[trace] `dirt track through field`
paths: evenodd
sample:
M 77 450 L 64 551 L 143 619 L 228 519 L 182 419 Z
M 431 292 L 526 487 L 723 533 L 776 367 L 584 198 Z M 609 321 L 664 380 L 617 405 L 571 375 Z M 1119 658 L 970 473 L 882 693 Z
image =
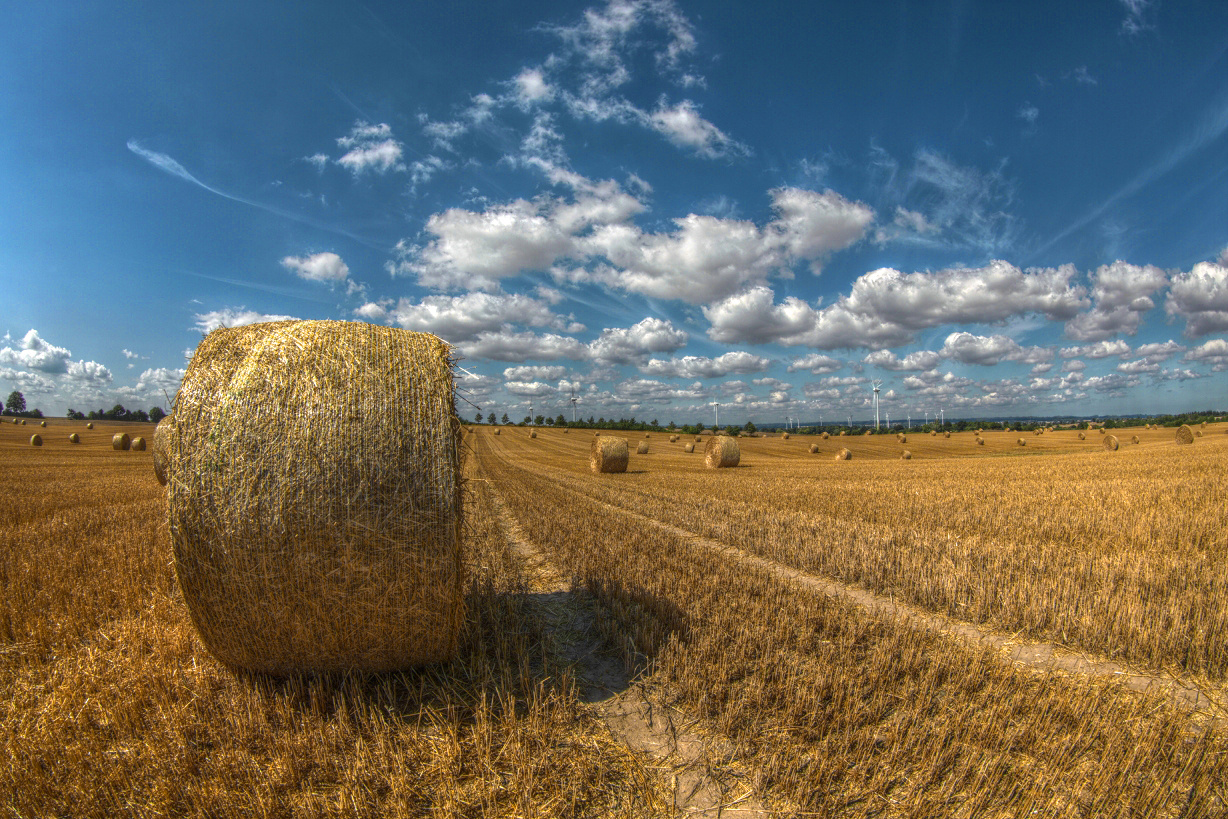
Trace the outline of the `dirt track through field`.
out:
M 586 504 L 603 506 L 710 549 L 726 558 L 767 571 L 817 592 L 851 602 L 876 613 L 904 617 L 924 628 L 956 635 L 977 643 L 989 645 L 1001 651 L 1007 659 L 1021 666 L 1041 672 L 1113 677 L 1127 689 L 1140 692 L 1164 691 L 1178 701 L 1216 718 L 1228 718 L 1228 699 L 1222 686 L 1202 686 L 1170 674 L 1133 670 L 1118 662 L 1087 652 L 1076 652 L 1052 643 L 1029 641 L 930 611 L 749 553 L 735 546 L 694 533 L 639 513 L 629 508 L 606 502 L 556 480 L 546 474 L 517 463 L 519 467 L 584 500 Z
M 492 483 L 488 486 L 510 547 L 523 560 L 530 594 L 529 606 L 553 640 L 552 652 L 576 673 L 582 700 L 594 709 L 611 731 L 631 748 L 652 758 L 671 778 L 676 812 L 701 819 L 725 817 L 748 819 L 772 815 L 753 796 L 753 790 L 728 766 L 732 750 L 715 739 L 703 737 L 688 729 L 689 721 L 682 712 L 654 707 L 620 660 L 610 655 L 597 631 L 595 602 L 588 593 L 577 589 L 550 563 L 542 551 L 525 537 Z

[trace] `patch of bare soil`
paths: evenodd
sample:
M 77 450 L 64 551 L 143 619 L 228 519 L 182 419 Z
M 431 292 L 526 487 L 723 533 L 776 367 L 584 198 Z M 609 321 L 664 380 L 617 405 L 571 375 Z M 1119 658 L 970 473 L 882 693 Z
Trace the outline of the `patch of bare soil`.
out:
M 529 590 L 528 607 L 545 627 L 551 653 L 574 670 L 582 699 L 628 747 L 655 760 L 655 769 L 671 783 L 676 814 L 690 817 L 748 819 L 773 815 L 758 802 L 743 775 L 732 766 L 732 749 L 715 738 L 700 735 L 682 712 L 655 708 L 635 679 L 635 673 L 608 649 L 598 633 L 596 604 L 590 594 L 564 575 L 524 535 L 492 486 L 492 497 L 511 547 L 524 563 Z

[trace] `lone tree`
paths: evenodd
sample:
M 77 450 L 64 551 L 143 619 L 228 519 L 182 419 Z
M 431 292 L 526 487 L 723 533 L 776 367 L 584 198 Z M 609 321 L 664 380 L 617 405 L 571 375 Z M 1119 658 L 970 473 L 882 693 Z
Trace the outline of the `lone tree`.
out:
M 4 403 L 4 413 L 14 415 L 26 411 L 26 403 L 23 395 L 20 391 L 14 390 L 9 395 Z
M 154 406 L 149 412 L 148 416 L 150 421 L 156 423 L 162 420 L 167 415 L 160 406 Z

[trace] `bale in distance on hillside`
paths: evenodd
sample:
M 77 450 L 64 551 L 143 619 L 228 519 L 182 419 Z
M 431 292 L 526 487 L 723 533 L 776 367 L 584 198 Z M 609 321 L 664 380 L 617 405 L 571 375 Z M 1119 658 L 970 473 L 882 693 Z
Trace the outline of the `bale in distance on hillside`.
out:
M 714 436 L 708 440 L 705 449 L 705 465 L 711 469 L 736 467 L 740 461 L 740 450 L 737 440 L 728 436 Z
M 1195 436 L 1198 437 L 1202 437 L 1204 432 L 1200 429 L 1194 431 Z
M 1018 446 L 1026 446 L 1026 441 L 1025 439 L 1021 437 L 1022 438 L 1018 438 L 1017 443 Z
M 170 476 L 168 440 L 172 423 L 172 416 L 168 415 L 161 419 L 155 428 L 152 451 L 155 476 L 161 485 L 165 486 Z
M 1086 437 L 1085 433 L 1080 431 L 1078 434 L 1078 439 L 1080 440 L 1084 440 L 1087 438 Z
M 603 438 L 595 437 L 590 449 L 590 471 L 597 473 L 626 473 L 629 457 L 629 445 L 625 438 L 607 436 Z
M 126 451 L 130 449 L 131 443 L 130 436 L 126 433 L 116 433 L 112 439 L 112 445 L 114 450 L 119 451 Z
M 836 453 L 834 459 L 838 461 L 847 460 L 851 460 L 851 451 L 847 448 L 843 448 Z
M 146 447 L 146 443 L 143 437 L 136 437 L 131 442 L 131 451 L 145 451 Z
M 432 335 L 356 322 L 286 321 L 217 329 L 199 344 L 177 394 L 168 439 L 171 468 L 167 503 L 176 572 L 189 613 L 206 647 L 227 666 L 280 675 L 304 672 L 380 672 L 447 660 L 455 654 L 463 612 L 461 424 L 456 415 L 451 347 Z
M 594 437 L 600 437 L 600 431 L 595 431 L 594 433 Z
M 815 454 L 819 452 L 819 448 L 817 444 L 812 443 L 809 447 L 809 451 L 811 454 Z
M 786 431 L 782 433 L 781 438 L 784 440 L 788 440 L 790 437 L 790 433 Z
M 27 423 L 25 419 L 23 419 L 20 421 L 20 425 L 26 425 Z
M 1105 428 L 1101 427 L 1098 430 L 1099 434 L 1103 436 L 1104 434 L 1105 436 L 1106 432 Z
M 78 433 L 74 432 L 69 435 L 69 441 L 74 444 L 79 444 L 80 440 Z
M 501 434 L 501 429 L 497 428 L 493 431 L 493 434 L 497 436 Z
M 1192 444 L 1194 439 L 1193 430 L 1187 425 L 1182 424 L 1175 432 L 1175 439 L 1178 444 Z
M 842 430 L 839 432 L 839 436 L 842 437 L 847 436 L 847 434 L 848 434 L 846 430 Z
M 636 451 L 638 455 L 644 455 L 649 454 L 649 444 L 645 441 L 641 441 L 638 445 Z
M 822 440 L 827 440 L 830 438 L 830 434 L 828 432 L 824 431 L 821 435 Z
M 948 439 L 952 436 L 951 435 L 950 431 L 945 431 L 944 434 L 944 438 Z
M 906 434 L 900 433 L 897 437 L 898 443 L 907 443 L 907 438 Z
M 564 428 L 563 430 L 563 434 L 569 434 L 570 430 L 569 428 Z
M 678 441 L 678 436 L 676 435 L 671 435 L 669 438 L 669 443 L 673 443 Z
M 976 444 L 979 445 L 983 446 L 985 442 L 983 438 L 977 437 L 976 440 Z
M 685 453 L 693 453 L 695 447 L 694 443 L 686 443 L 683 448 Z
M 1132 444 L 1138 445 L 1140 442 L 1139 436 L 1135 435 L 1133 435 L 1131 440 Z
M 1119 441 L 1115 435 L 1106 435 L 1102 440 L 1102 446 L 1107 451 L 1117 451 L 1119 447 Z
M 935 430 L 931 430 L 929 434 L 933 437 L 936 437 L 937 433 L 937 431 Z
M 94 429 L 93 428 L 93 424 L 94 423 L 90 422 L 86 424 L 86 428 L 90 430 Z
M 1034 432 L 1034 435 L 1039 436 L 1043 433 L 1042 429 L 1037 428 Z
M 529 436 L 532 440 L 537 438 L 537 433 L 534 429 L 532 432 L 531 430 Z
M 30 444 L 33 446 L 41 447 L 43 443 L 41 436 L 36 433 L 31 436 L 30 440 Z
M 901 454 L 901 460 L 908 460 L 912 459 L 912 454 L 909 450 L 904 450 Z
M 40 427 L 42 428 L 46 428 L 47 424 L 48 423 L 44 420 L 40 422 Z

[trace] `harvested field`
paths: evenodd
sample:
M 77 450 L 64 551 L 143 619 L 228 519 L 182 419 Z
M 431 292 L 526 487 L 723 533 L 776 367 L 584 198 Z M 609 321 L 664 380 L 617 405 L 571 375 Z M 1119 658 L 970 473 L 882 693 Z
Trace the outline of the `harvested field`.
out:
M 1017 431 L 912 436 L 905 464 L 896 434 L 849 437 L 850 462 L 809 454 L 820 436 L 742 438 L 738 468 L 713 470 L 683 447 L 661 446 L 620 473 L 593 474 L 588 461 L 596 442 L 627 443 L 618 431 L 593 438 L 542 428 L 536 440 L 481 426 L 466 437 L 466 609 L 458 658 L 446 664 L 381 674 L 270 679 L 230 673 L 204 650 L 189 621 L 170 563 L 163 490 L 152 471 L 154 452 L 115 452 L 112 435 L 151 438 L 153 425 L 75 424 L 34 449 L 20 426 L 0 426 L 0 537 L 10 546 L 0 557 L 0 800 L 12 815 L 529 816 L 1216 816 L 1228 812 L 1228 644 L 1228 532 L 1218 510 L 1228 505 L 1223 469 L 1228 440 L 1215 425 L 1184 447 L 1170 429 L 1138 430 L 1139 443 L 1114 452 L 1061 428 L 1016 445 Z

